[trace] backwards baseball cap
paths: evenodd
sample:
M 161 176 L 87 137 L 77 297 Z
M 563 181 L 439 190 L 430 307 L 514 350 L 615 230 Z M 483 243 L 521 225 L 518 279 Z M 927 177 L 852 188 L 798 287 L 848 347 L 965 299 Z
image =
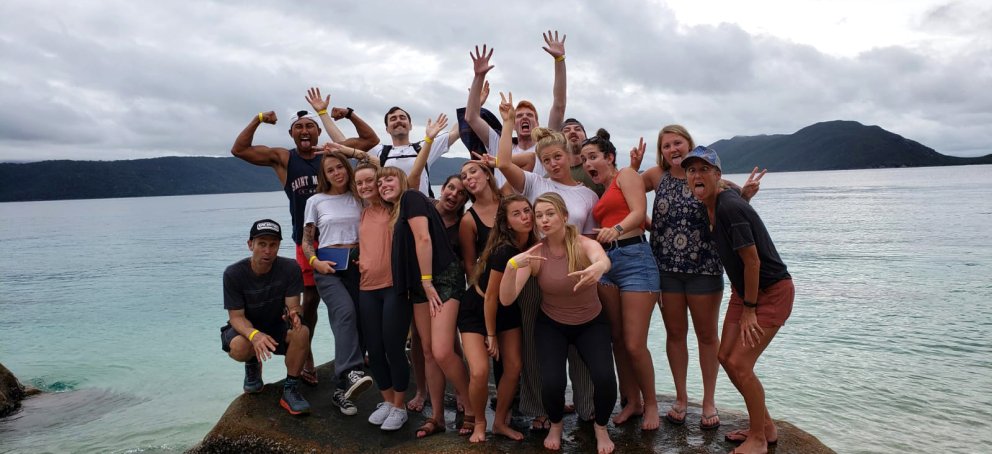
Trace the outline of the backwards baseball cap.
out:
M 682 159 L 681 164 L 681 168 L 687 168 L 690 162 L 694 159 L 700 159 L 722 171 L 720 159 L 715 150 L 704 146 L 696 146 L 687 156 Z
M 567 118 L 562 124 L 562 128 L 563 128 L 568 125 L 573 124 L 578 125 L 584 132 L 586 131 L 584 127 L 581 122 L 574 118 Z
M 281 227 L 279 223 L 270 219 L 264 219 L 255 221 L 250 231 L 249 240 L 251 240 L 261 236 L 275 236 L 277 239 L 282 240 Z

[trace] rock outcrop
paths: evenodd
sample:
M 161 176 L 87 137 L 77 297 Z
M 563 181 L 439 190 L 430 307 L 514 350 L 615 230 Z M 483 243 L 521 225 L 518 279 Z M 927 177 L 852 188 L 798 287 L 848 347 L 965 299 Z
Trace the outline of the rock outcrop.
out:
M 240 396 L 234 400 L 220 420 L 199 445 L 191 449 L 190 454 L 256 452 L 281 453 L 334 453 L 411 452 L 435 453 L 482 452 L 547 453 L 543 446 L 544 433 L 528 433 L 529 418 L 520 415 L 513 417 L 512 425 L 525 434 L 525 441 L 517 442 L 490 434 L 487 442 L 476 445 L 457 435 L 456 415 L 453 409 L 445 409 L 447 432 L 419 440 L 415 439 L 414 432 L 430 414 L 429 406 L 420 414 L 411 412 L 409 422 L 399 431 L 387 433 L 367 422 L 367 417 L 381 399 L 379 394 L 374 388 L 359 396 L 355 402 L 359 410 L 358 416 L 344 416 L 331 403 L 333 365 L 329 363 L 319 368 L 321 383 L 316 387 L 304 387 L 302 392 L 312 405 L 312 415 L 304 417 L 291 417 L 278 404 L 283 382 L 268 384 L 261 394 Z M 610 432 L 619 452 L 729 452 L 736 446 L 724 440 L 724 433 L 747 426 L 746 414 L 725 410 L 721 412 L 722 425 L 718 430 L 701 431 L 698 426 L 701 409 L 697 406 L 690 406 L 684 426 L 677 427 L 662 421 L 662 428 L 652 432 L 641 431 L 636 420 L 620 426 L 610 425 Z M 770 447 L 770 452 L 816 454 L 834 452 L 815 437 L 784 421 L 777 421 L 780 436 L 777 445 Z M 561 452 L 596 452 L 592 423 L 579 422 L 574 414 L 565 417 L 565 435 Z M 666 409 L 673 399 L 662 395 L 659 406 Z M 409 397 L 413 397 L 414 389 L 411 385 Z M 492 411 L 488 415 L 491 426 Z
M 20 406 L 20 402 L 25 396 L 25 387 L 21 385 L 15 376 L 0 362 L 0 417 L 4 417 L 16 411 Z

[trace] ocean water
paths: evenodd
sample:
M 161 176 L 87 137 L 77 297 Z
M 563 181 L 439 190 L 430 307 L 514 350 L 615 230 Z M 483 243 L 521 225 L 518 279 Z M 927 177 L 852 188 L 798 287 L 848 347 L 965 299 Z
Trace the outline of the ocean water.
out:
M 768 174 L 754 203 L 795 279 L 797 298 L 793 315 L 757 365 L 773 417 L 792 422 L 840 452 L 985 451 L 992 444 L 992 268 L 992 166 L 955 167 Z M 57 394 L 28 399 L 25 410 L 0 422 L 0 452 L 178 452 L 201 440 L 240 391 L 244 371 L 219 349 L 219 328 L 227 318 L 220 299 L 223 267 L 247 255 L 247 230 L 253 220 L 268 216 L 290 225 L 283 193 L 262 193 L 144 198 L 11 203 L 0 203 L 0 361 L 24 382 Z M 659 393 L 674 392 L 664 353 L 664 328 L 656 311 L 649 340 L 654 357 Z M 332 359 L 332 340 L 324 311 L 313 344 L 318 362 Z M 717 393 L 718 407 L 743 409 L 743 401 L 721 371 Z M 689 380 L 690 398 L 701 398 L 701 384 L 692 347 Z M 266 381 L 282 379 L 286 369 L 277 360 L 266 366 Z M 293 257 L 291 242 L 285 240 L 282 255 Z

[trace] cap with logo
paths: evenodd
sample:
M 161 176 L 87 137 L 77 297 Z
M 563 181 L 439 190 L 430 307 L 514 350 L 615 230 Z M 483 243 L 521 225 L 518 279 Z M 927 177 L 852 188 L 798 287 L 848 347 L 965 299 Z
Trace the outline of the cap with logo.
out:
M 698 146 L 682 159 L 681 164 L 681 168 L 687 168 L 693 159 L 700 159 L 715 167 L 722 172 L 720 159 L 715 150 L 704 146 Z
M 250 231 L 249 240 L 251 240 L 261 236 L 273 236 L 282 241 L 281 228 L 280 224 L 273 220 L 269 219 L 263 219 L 261 220 L 255 221 Z

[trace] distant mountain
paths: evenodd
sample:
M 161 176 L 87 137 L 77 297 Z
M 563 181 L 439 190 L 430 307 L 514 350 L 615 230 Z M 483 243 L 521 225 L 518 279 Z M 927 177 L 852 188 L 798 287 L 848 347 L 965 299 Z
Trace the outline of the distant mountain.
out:
M 709 146 L 719 152 L 724 173 L 735 173 L 748 172 L 756 165 L 776 172 L 787 171 L 837 170 L 873 168 L 940 166 L 974 164 L 992 164 L 992 154 L 974 158 L 965 158 L 943 155 L 926 146 L 875 126 L 866 126 L 858 122 L 837 120 L 813 124 L 789 135 L 738 136 L 715 142 Z
M 253 165 L 233 157 L 218 158 L 206 157 L 163 157 L 149 159 L 110 161 L 80 161 L 62 160 L 25 163 L 0 163 L 0 202 L 129 197 L 280 191 L 282 187 L 272 169 Z M 431 168 L 431 184 L 441 184 L 447 175 L 459 172 L 464 158 L 440 158 Z

